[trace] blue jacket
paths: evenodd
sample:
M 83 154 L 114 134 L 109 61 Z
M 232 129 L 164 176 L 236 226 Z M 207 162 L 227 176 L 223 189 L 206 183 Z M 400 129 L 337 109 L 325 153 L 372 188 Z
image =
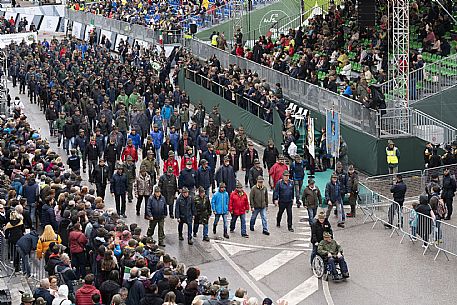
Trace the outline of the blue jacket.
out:
M 153 129 L 150 134 L 153 140 L 153 146 L 154 144 L 155 149 L 160 149 L 161 146 L 163 142 L 163 133 L 159 128 L 157 132 L 156 133 Z
M 288 203 L 292 203 L 294 198 L 294 186 L 292 180 L 291 181 L 290 179 L 288 183 L 285 183 L 283 179 L 282 179 L 277 182 L 273 194 L 273 198 L 274 200 L 278 200 L 280 204 L 283 203 L 283 204 Z
M 27 203 L 28 205 L 36 203 L 39 195 L 39 188 L 38 184 L 36 184 L 34 180 L 33 181 L 29 181 L 28 184 L 27 184 L 23 186 L 22 195 L 24 197 L 27 199 Z
M 167 210 L 167 206 L 166 201 L 164 196 L 160 195 L 161 196 L 157 199 L 155 195 L 153 195 L 149 197 L 147 204 L 146 214 L 148 217 L 152 217 L 155 219 L 162 219 L 166 217 L 168 215 Z
M 170 142 L 173 146 L 174 151 L 176 151 L 178 150 L 179 138 L 180 138 L 179 133 L 176 132 L 172 133 L 170 132 L 169 136 L 170 138 Z
M 161 114 L 164 119 L 169 120 L 173 112 L 173 107 L 170 105 L 164 105 L 161 111 Z
M 326 204 L 329 200 L 333 203 L 338 202 L 342 202 L 341 191 L 340 183 L 337 181 L 334 185 L 332 182 L 328 182 L 326 185 L 325 192 L 325 198 Z
M 197 174 L 197 187 L 198 187 L 202 186 L 203 188 L 208 189 L 211 185 L 211 180 L 212 172 L 210 167 L 207 167 L 205 171 L 201 165 L 198 169 Z
M 305 174 L 305 165 L 303 161 L 302 161 L 299 163 L 293 161 L 290 167 L 290 170 L 292 175 L 292 179 L 295 180 L 304 180 Z
M 190 195 L 186 198 L 184 198 L 181 194 L 176 201 L 175 212 L 175 216 L 177 219 L 181 219 L 187 221 L 185 222 L 190 222 L 192 221 L 192 217 L 196 214 L 195 204 L 193 199 Z
M 222 192 L 218 190 L 213 196 L 211 200 L 211 206 L 213 211 L 217 214 L 227 214 L 228 210 L 229 202 L 229 196 L 227 192 L 226 191 Z
M 113 175 L 110 182 L 110 191 L 116 195 L 122 195 L 126 193 L 127 192 L 128 184 L 128 179 L 125 173 L 119 175 L 116 171 Z
M 35 231 L 31 231 L 31 232 L 27 234 L 22 236 L 17 242 L 16 245 L 22 249 L 25 253 L 29 254 L 31 251 L 36 250 L 37 245 L 39 237 L 37 232 Z
M 407 188 L 406 184 L 402 181 L 395 183 L 391 188 L 390 190 L 393 195 L 393 198 L 395 202 L 402 203 L 405 201 L 405 196 L 407 189 Z
M 186 168 L 181 171 L 179 176 L 178 179 L 178 188 L 180 189 L 184 187 L 186 187 L 190 189 L 196 187 L 197 183 L 197 174 L 195 170 L 191 168 L 192 169 L 188 169 Z
M 128 139 L 132 139 L 132 143 L 134 146 L 137 151 L 138 149 L 141 145 L 141 138 L 139 134 L 134 134 L 136 135 L 129 134 L 128 137 Z
M 23 188 L 22 183 L 18 180 L 14 180 L 11 184 L 11 188 L 13 188 L 16 192 L 17 195 L 21 195 L 22 194 L 22 190 Z
M 43 205 L 41 211 L 41 226 L 43 229 L 46 225 L 50 225 L 53 227 L 54 231 L 57 231 L 58 225 L 57 221 L 56 220 L 54 209 L 48 204 L 47 203 Z
M 152 124 L 155 125 L 153 124 L 157 125 L 159 130 L 163 130 L 163 119 L 162 115 L 154 115 L 152 118 Z

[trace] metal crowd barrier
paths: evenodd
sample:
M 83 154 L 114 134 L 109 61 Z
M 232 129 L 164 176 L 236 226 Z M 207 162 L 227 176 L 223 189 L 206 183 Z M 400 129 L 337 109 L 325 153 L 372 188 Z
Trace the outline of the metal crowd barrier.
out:
M 412 208 L 406 207 L 401 208 L 397 203 L 398 206 L 401 210 L 403 223 L 400 227 L 400 230 L 403 234 L 400 243 L 402 243 L 405 237 L 408 236 L 411 242 L 421 241 L 425 247 L 424 246 L 423 256 L 431 245 L 435 245 L 435 234 L 436 228 L 434 219 L 426 215 L 415 212 Z
M 227 87 L 223 86 L 200 74 L 196 71 L 185 69 L 185 74 L 186 78 L 212 92 L 222 97 L 228 101 L 246 110 L 260 118 L 268 123 L 273 124 L 273 113 L 264 107 L 260 104 L 244 96 L 236 93 Z
M 421 170 L 412 170 L 414 171 L 409 171 L 398 173 L 402 175 L 403 180 L 407 187 L 406 198 L 416 198 L 424 192 L 423 174 Z M 388 174 L 384 175 L 373 176 L 366 178 L 365 183 L 366 187 L 386 197 L 391 197 L 390 189 L 395 181 L 395 176 L 398 174 Z
M 420 241 L 424 247 L 423 256 L 432 247 L 438 250 L 433 259 L 437 259 L 440 253 L 444 253 L 445 257 L 449 260 L 449 255 L 457 256 L 457 226 L 448 223 L 417 212 L 410 207 L 406 206 L 401 207 L 398 203 L 369 189 L 368 187 L 361 183 L 357 205 L 365 215 L 363 223 L 367 223 L 370 218 L 374 222 L 372 229 L 380 222 L 391 229 L 390 238 L 395 233 L 402 236 L 400 242 L 402 244 L 406 236 L 413 243 Z
M 457 173 L 457 164 L 452 164 L 450 165 L 446 165 L 432 168 L 428 168 L 423 171 L 423 184 L 424 182 L 423 188 L 425 188 L 425 185 L 429 182 L 430 182 L 432 176 L 434 175 L 438 175 L 440 179 L 440 181 L 442 181 L 443 173 L 444 173 L 444 169 L 449 168 L 450 174 L 452 176 L 456 177 Z
M 233 55 L 227 51 L 221 50 L 197 39 L 188 39 L 185 46 L 190 49 L 192 53 L 206 60 L 214 55 L 218 58 L 222 67 L 227 67 L 230 65 L 235 65 L 241 69 L 249 69 L 256 72 L 260 78 L 267 79 L 270 84 L 280 83 L 284 94 L 287 98 L 304 107 L 325 114 L 326 109 L 336 109 L 341 113 L 343 123 L 363 132 L 371 135 L 377 137 L 379 133 L 377 124 L 378 116 L 378 112 L 372 109 L 365 108 L 362 103 L 330 91 L 324 88 L 308 83 L 303 80 L 293 78 L 286 74 L 255 62 Z

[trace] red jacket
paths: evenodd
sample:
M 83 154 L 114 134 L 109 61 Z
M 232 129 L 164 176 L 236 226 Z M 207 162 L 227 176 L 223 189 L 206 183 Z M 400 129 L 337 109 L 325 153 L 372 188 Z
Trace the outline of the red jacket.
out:
M 276 186 L 277 182 L 282 178 L 282 174 L 283 174 L 285 170 L 288 170 L 288 168 L 286 164 L 281 164 L 278 162 L 277 162 L 270 168 L 269 173 L 269 174 L 273 181 L 273 186 Z
M 197 160 L 195 156 L 190 157 L 187 155 L 185 155 L 185 156 L 181 158 L 181 168 L 184 169 L 188 160 L 192 161 L 192 168 L 195 170 L 199 169 L 198 168 L 197 164 Z
M 86 245 L 88 241 L 84 233 L 83 233 L 79 231 L 71 231 L 69 234 L 69 241 L 68 241 L 70 249 L 70 253 L 80 253 L 84 252 L 85 248 Z
M 100 292 L 96 287 L 92 285 L 84 284 L 81 288 L 76 291 L 76 305 L 93 305 L 92 299 L 92 295 L 97 294 L 101 296 Z M 100 299 L 100 303 L 103 303 L 103 300 Z
M 122 154 L 122 161 L 126 161 L 126 157 L 129 155 L 133 157 L 134 162 L 137 162 L 138 160 L 138 155 L 136 150 L 134 146 L 129 146 L 127 145 L 124 149 L 123 153 Z
M 238 216 L 241 215 L 245 214 L 246 212 L 250 210 L 248 199 L 246 192 L 243 191 L 242 195 L 240 196 L 237 190 L 235 190 L 230 194 L 229 205 L 229 211 L 230 213 Z
M 176 177 L 180 176 L 179 175 L 179 168 L 178 161 L 173 158 L 172 160 L 168 159 L 164 161 L 164 165 L 163 172 L 166 173 L 169 166 L 173 168 L 173 172 Z

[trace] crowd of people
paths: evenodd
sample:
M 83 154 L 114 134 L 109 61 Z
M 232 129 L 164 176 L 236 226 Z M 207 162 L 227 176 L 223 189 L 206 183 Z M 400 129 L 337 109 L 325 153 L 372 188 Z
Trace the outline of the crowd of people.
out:
M 15 33 L 34 32 L 36 31 L 36 27 L 32 20 L 30 24 L 26 17 L 22 17 L 17 22 L 11 15 L 10 19 L 5 18 L 5 16 L 0 16 L 0 34 L 11 34 Z
M 92 3 L 86 3 L 83 1 L 71 1 L 67 3 L 69 7 L 76 10 L 83 11 L 113 19 L 141 25 L 157 30 L 177 32 L 183 29 L 183 25 L 186 25 L 184 21 L 191 17 L 198 16 L 204 17 L 209 12 L 217 7 L 224 5 L 223 1 L 218 1 L 211 3 L 203 1 L 138 1 L 134 2 L 105 0 Z
M 331 5 L 325 15 L 315 15 L 308 19 L 307 24 L 283 33 L 275 33 L 271 30 L 265 30 L 266 34 L 257 38 L 252 48 L 246 45 L 246 34 L 239 31 L 234 34 L 231 54 L 248 59 L 309 83 L 321 86 L 333 92 L 358 100 L 370 108 L 384 109 L 383 98 L 379 96 L 380 91 L 375 84 L 381 84 L 387 81 L 389 67 L 388 56 L 388 35 L 387 1 L 377 1 L 377 11 L 376 26 L 368 28 L 360 27 L 357 21 L 356 1 L 346 0 L 336 5 Z M 451 53 L 450 42 L 445 38 L 452 28 L 451 18 L 440 6 L 428 1 L 415 1 L 411 6 L 411 37 L 419 44 L 416 49 L 412 48 L 410 57 L 409 70 L 421 69 L 425 64 L 421 53 L 426 52 L 447 56 Z M 215 31 L 210 35 L 211 45 L 223 49 L 228 48 L 227 39 L 224 34 Z M 447 10 L 454 12 L 452 4 L 446 3 Z M 423 79 L 413 79 L 414 84 Z M 414 98 L 417 94 L 412 90 L 411 94 Z
M 1 116 L 1 179 L 0 220 L 8 245 L 8 257 L 17 272 L 32 277 L 31 257 L 42 260 L 48 277 L 42 278 L 33 295 L 23 294 L 23 304 L 140 304 L 200 304 L 204 301 L 217 300 L 224 304 L 261 304 L 254 298 L 248 298 L 244 289 L 238 289 L 234 296 L 229 294 L 226 280 L 222 278 L 211 284 L 195 267 L 187 268 L 164 251 L 165 243 L 164 223 L 166 219 L 177 219 L 178 240 L 186 240 L 190 246 L 202 227 L 201 240 L 209 241 L 209 225 L 216 235 L 221 217 L 223 237 L 228 239 L 234 233 L 239 218 L 242 237 L 249 238 L 247 224 L 249 220 L 249 232 L 255 231 L 256 218 L 260 215 L 263 235 L 270 235 L 266 211 L 270 203 L 278 206 L 275 226 L 280 227 L 283 213 L 287 212 L 287 229 L 293 233 L 292 205 L 305 206 L 316 215 L 320 193 L 311 178 L 301 198 L 305 167 L 300 156 L 284 157 L 271 140 L 262 153 L 257 151 L 241 126 L 235 130 L 230 121 L 223 121 L 216 106 L 208 114 L 202 104 L 191 105 L 186 93 L 170 81 L 171 65 L 183 58 L 188 65 L 192 61 L 178 48 L 168 58 L 152 49 L 132 48 L 125 56 L 115 57 L 103 46 L 93 47 L 76 39 L 59 40 L 8 45 L 9 75 L 22 94 L 26 94 L 30 104 L 37 104 L 49 124 L 49 135 L 33 128 L 24 113 L 25 104 L 18 95 L 10 103 L 10 116 Z M 127 224 L 126 208 L 136 199 L 136 213 L 150 222 L 147 231 L 134 223 Z M 328 201 L 337 206 L 344 191 L 329 186 Z M 65 159 L 46 138 L 54 138 L 68 155 Z M 116 208 L 106 206 L 108 184 Z M 162 63 L 159 70 L 151 68 L 151 58 Z M 243 184 L 240 172 L 246 172 Z M 272 304 L 267 298 L 262 304 Z M 273 190 L 272 202 L 269 191 Z

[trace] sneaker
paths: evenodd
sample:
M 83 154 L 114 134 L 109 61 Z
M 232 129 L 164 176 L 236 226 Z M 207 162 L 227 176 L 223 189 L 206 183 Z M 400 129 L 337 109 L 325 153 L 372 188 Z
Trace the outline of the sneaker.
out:
M 345 228 L 345 225 L 342 223 L 337 224 L 338 227 Z
M 197 237 L 197 234 L 195 233 L 193 233 L 193 237 Z
M 389 224 L 384 223 L 384 228 L 386 229 L 390 229 L 393 227 Z
M 269 236 L 271 234 L 267 231 L 263 231 L 262 234 Z
M 172 215 L 169 216 L 171 217 L 169 218 L 174 219 L 174 216 Z
M 229 236 L 226 232 L 224 235 L 224 238 L 229 239 Z
M 294 232 L 294 229 L 292 227 L 288 229 L 290 232 Z
M 179 238 L 180 241 L 183 241 L 184 239 L 182 235 L 180 235 Z
M 234 230 L 230 229 L 230 233 L 234 233 Z
M 122 216 L 123 218 L 127 218 L 126 214 L 123 214 Z
M 140 214 L 140 212 L 137 211 L 136 214 L 138 217 Z
M 243 236 L 242 234 L 242 237 L 247 238 L 249 238 L 249 235 L 248 234 L 244 234 Z
M 344 273 L 342 274 L 343 278 L 349 278 L 350 277 L 348 272 L 346 273 Z
M 188 241 L 188 245 L 193 245 L 193 242 L 190 238 Z
M 277 222 L 276 227 L 280 228 L 280 224 L 278 223 Z
M 254 227 L 253 229 L 251 226 L 250 231 L 254 231 Z
M 203 237 L 203 241 L 209 242 L 210 240 L 208 236 L 204 236 L 206 237 Z

